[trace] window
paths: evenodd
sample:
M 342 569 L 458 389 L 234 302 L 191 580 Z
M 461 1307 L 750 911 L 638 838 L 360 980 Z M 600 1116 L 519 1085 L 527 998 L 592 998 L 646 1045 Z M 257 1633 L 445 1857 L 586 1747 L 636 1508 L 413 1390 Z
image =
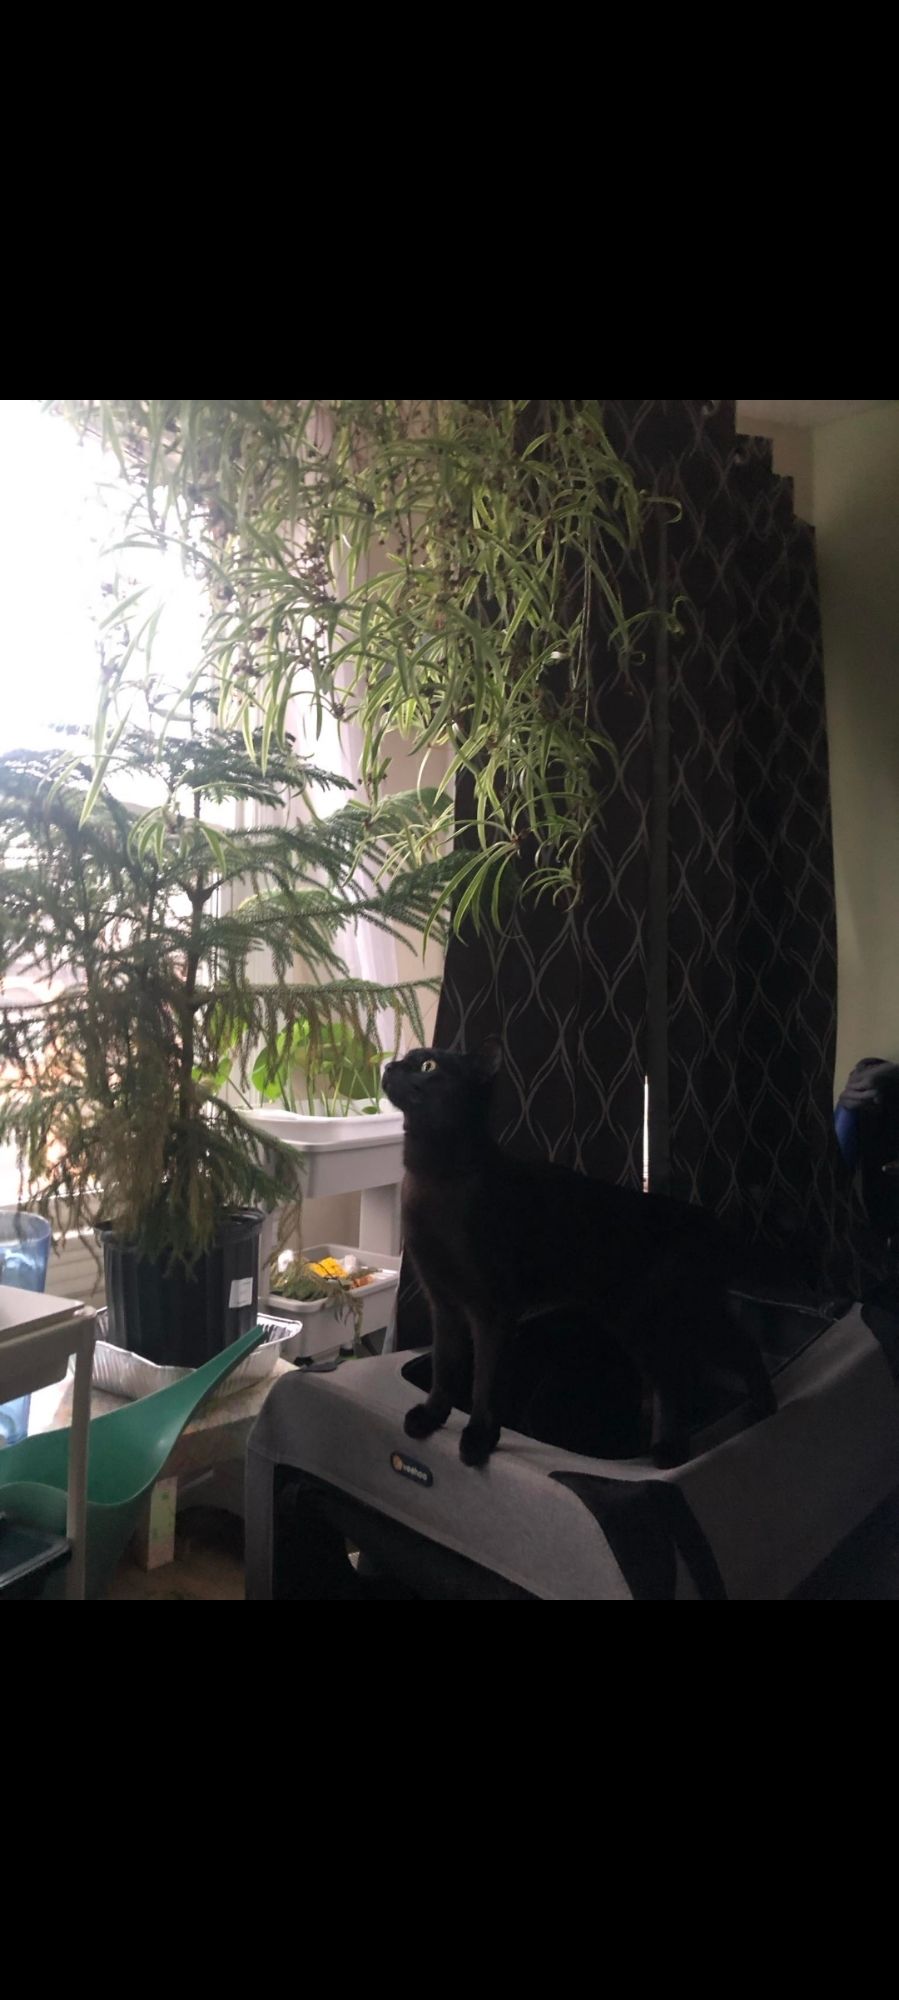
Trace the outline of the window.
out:
M 126 532 L 127 493 L 114 461 L 89 439 L 81 443 L 63 419 L 45 412 L 34 402 L 1 401 L 0 406 L 0 586 L 2 590 L 2 703 L 0 707 L 0 750 L 16 747 L 40 748 L 53 741 L 53 724 L 90 722 L 96 706 L 98 667 L 98 627 L 109 606 L 103 590 L 113 584 L 121 564 L 146 589 L 148 607 L 158 601 L 164 608 L 156 647 L 176 678 L 185 680 L 196 652 L 206 607 L 199 581 L 184 574 L 178 550 L 116 553 L 114 545 Z
M 100 628 L 121 566 L 147 591 L 147 609 L 162 605 L 155 652 L 182 684 L 195 658 L 205 614 L 203 591 L 197 580 L 185 574 L 177 550 L 116 553 L 115 545 L 125 535 L 128 496 L 114 460 L 90 439 L 82 443 L 64 420 L 42 410 L 38 402 L 3 400 L 0 409 L 0 753 L 19 748 L 42 749 L 58 742 L 58 724 L 90 724 L 97 705 Z M 0 1206 L 18 1200 L 18 1177 L 12 1147 L 0 1149 Z M 156 795 L 150 777 L 141 788 L 129 781 L 130 802 L 150 806 Z M 41 997 L 33 981 L 8 984 L 5 997 L 26 1000 Z
M 147 593 L 140 613 L 162 606 L 153 649 L 153 662 L 175 686 L 184 687 L 195 667 L 208 608 L 202 583 L 184 571 L 179 550 L 116 550 L 127 533 L 130 495 L 113 456 L 33 401 L 1 401 L 0 406 L 0 681 L 0 753 L 20 748 L 42 749 L 56 743 L 59 724 L 90 724 L 97 708 L 100 629 L 113 601 L 108 591 L 138 583 Z M 298 683 L 291 722 L 299 748 L 313 753 L 317 764 L 356 777 L 358 744 L 352 728 L 326 714 L 321 738 L 314 740 L 302 685 Z M 351 973 L 387 986 L 400 978 L 397 943 L 377 926 L 361 924 L 343 934 L 339 944 Z M 18 1178 L 12 1148 L 0 1149 L 0 1205 L 18 1199 Z M 150 773 L 142 783 L 128 777 L 128 803 L 145 808 L 159 797 Z M 21 982 L 8 981 L 5 997 L 28 1001 L 45 997 L 24 970 Z M 413 979 L 438 964 L 439 948 L 433 944 L 427 969 L 410 947 L 402 976 Z M 323 812 L 341 803 L 342 792 L 328 790 L 316 799 Z M 386 1015 L 381 1024 L 382 1046 L 392 1047 L 392 1026 Z M 418 769 L 410 760 L 408 783 L 415 784 Z M 204 818 L 216 817 L 217 809 L 204 806 Z M 224 821 L 232 809 L 226 806 L 217 815 Z M 223 896 L 241 894 L 238 884 Z

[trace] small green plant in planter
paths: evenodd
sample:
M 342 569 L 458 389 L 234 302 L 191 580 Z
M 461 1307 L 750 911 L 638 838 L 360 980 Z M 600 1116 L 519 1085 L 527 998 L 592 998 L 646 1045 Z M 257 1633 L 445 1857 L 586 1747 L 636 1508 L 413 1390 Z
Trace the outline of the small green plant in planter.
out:
M 271 1281 L 271 1295 L 274 1300 L 283 1299 L 296 1303 L 316 1301 L 327 1302 L 338 1321 L 350 1319 L 352 1323 L 354 1350 L 359 1357 L 364 1351 L 361 1345 L 361 1329 L 364 1288 L 377 1273 L 375 1267 L 362 1264 L 354 1257 L 351 1271 L 332 1257 L 311 1262 L 304 1256 L 285 1251 L 278 1259 Z
M 377 817 L 350 800 L 327 818 L 301 811 L 284 824 L 223 824 L 223 809 L 240 804 L 243 817 L 305 798 L 334 779 L 288 748 L 271 748 L 264 773 L 242 734 L 215 727 L 194 689 L 190 705 L 163 730 L 157 714 L 122 726 L 97 771 L 91 745 L 0 756 L 0 1141 L 15 1141 L 27 1205 L 72 1227 L 101 1226 L 113 1340 L 159 1362 L 196 1364 L 253 1323 L 260 1209 L 298 1198 L 298 1154 L 255 1132 L 226 1088 L 231 1074 L 245 1091 L 258 1052 L 275 1067 L 283 1037 L 301 1030 L 316 1061 L 337 1030 L 373 1047 L 376 1018 L 386 1009 L 421 1033 L 418 981 L 382 986 L 348 977 L 335 939 L 354 918 L 421 929 L 432 908 L 442 863 L 385 875 Z M 127 801 L 151 774 L 159 799 L 148 811 Z M 266 951 L 271 972 L 263 981 L 250 977 L 251 955 Z M 41 1001 L 16 998 L 14 984 L 31 981 L 45 989 Z
M 374 1042 L 350 1024 L 336 1020 L 314 1052 L 311 1023 L 303 1018 L 279 1034 L 274 1047 L 275 1062 L 265 1050 L 257 1059 L 251 1073 L 252 1083 L 265 1102 L 279 1101 L 288 1110 L 339 1116 L 352 1111 L 375 1116 L 381 1109 L 380 1078 L 385 1056 Z

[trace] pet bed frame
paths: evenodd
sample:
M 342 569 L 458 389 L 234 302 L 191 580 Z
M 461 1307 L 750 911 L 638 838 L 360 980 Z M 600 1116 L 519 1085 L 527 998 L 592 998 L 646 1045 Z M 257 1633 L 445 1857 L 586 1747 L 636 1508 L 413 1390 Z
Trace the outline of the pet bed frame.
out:
M 777 1413 L 756 1423 L 726 1395 L 699 1413 L 687 1464 L 659 1472 L 648 1457 L 606 1458 L 567 1450 L 506 1428 L 486 1469 L 467 1468 L 457 1456 L 463 1413 L 423 1443 L 406 1438 L 402 1419 L 428 1383 L 429 1353 L 399 1352 L 284 1378 L 275 1385 L 248 1441 L 247 1508 L 247 1598 L 350 1598 L 367 1595 L 427 1598 L 642 1599 L 783 1599 L 796 1589 L 899 1485 L 899 1315 L 857 1305 L 827 1311 L 753 1300 L 745 1308 L 756 1325 L 778 1396 Z

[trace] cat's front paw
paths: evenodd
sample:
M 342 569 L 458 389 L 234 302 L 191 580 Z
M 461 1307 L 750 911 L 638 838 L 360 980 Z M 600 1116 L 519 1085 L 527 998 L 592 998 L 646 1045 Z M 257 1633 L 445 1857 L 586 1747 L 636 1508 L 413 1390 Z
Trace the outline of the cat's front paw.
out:
M 499 1438 L 499 1426 L 488 1426 L 470 1421 L 461 1434 L 459 1449 L 461 1459 L 466 1465 L 478 1467 L 486 1464 Z
M 406 1434 L 413 1438 L 424 1439 L 431 1435 L 446 1419 L 425 1402 L 414 1406 L 407 1412 L 404 1421 L 404 1429 Z

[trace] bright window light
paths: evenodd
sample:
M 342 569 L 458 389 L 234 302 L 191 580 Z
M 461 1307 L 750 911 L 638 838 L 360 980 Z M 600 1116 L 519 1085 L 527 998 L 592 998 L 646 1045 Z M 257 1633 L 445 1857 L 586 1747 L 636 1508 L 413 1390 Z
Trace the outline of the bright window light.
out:
M 0 751 L 46 748 L 59 741 L 51 725 L 92 722 L 98 691 L 98 626 L 113 602 L 102 586 L 115 583 L 117 571 L 147 588 L 142 616 L 161 603 L 162 609 L 153 658 L 171 682 L 184 685 L 197 660 L 206 609 L 201 583 L 184 571 L 178 549 L 109 552 L 125 532 L 129 494 L 114 459 L 90 438 L 81 441 L 65 419 L 42 410 L 38 402 L 0 400 L 0 647 L 2 698 L 0 705 Z M 148 780 L 136 798 L 133 778 L 127 789 L 135 804 L 151 804 L 155 793 Z
M 178 550 L 107 553 L 124 534 L 130 496 L 113 458 L 92 440 L 80 441 L 71 425 L 33 401 L 0 400 L 0 752 L 49 749 L 64 743 L 52 725 L 93 723 L 99 687 L 98 629 L 112 602 L 102 586 L 115 583 L 117 571 L 147 587 L 145 615 L 162 604 L 153 660 L 173 683 L 184 685 L 196 663 L 206 611 L 201 584 L 184 571 Z M 162 788 L 151 778 L 132 773 L 119 786 L 133 805 L 144 809 L 160 801 Z M 15 1203 L 19 1192 L 13 1147 L 0 1147 L 0 1203 Z M 34 982 L 7 983 L 4 998 L 26 1002 L 38 996 Z M 230 807 L 207 816 L 225 818 Z

